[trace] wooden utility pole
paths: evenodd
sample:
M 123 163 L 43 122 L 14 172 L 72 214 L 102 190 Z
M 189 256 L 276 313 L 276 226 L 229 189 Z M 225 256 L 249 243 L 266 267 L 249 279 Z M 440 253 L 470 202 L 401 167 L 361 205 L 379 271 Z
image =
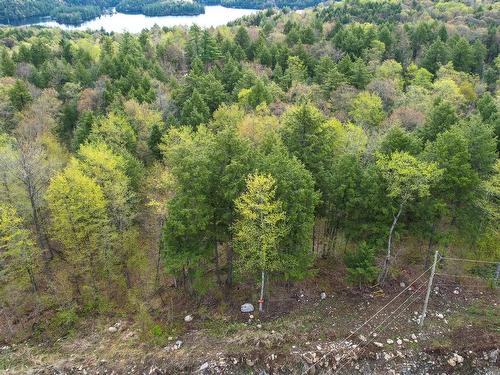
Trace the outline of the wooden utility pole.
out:
M 422 314 L 419 323 L 421 329 L 423 326 L 424 320 L 426 316 L 428 304 L 430 296 L 432 289 L 432 285 L 435 272 L 435 270 L 439 254 L 437 250 L 436 250 L 434 255 L 434 259 L 428 284 L 426 296 L 424 303 Z

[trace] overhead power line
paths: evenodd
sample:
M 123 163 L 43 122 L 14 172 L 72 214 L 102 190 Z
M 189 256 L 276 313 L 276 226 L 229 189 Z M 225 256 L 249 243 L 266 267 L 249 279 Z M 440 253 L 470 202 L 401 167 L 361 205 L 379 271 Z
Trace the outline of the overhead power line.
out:
M 431 266 L 426 270 L 399 293 L 385 305 L 367 320 L 362 324 L 354 331 L 344 339 L 341 341 L 346 341 L 359 331 L 362 328 L 376 317 L 399 297 L 428 272 L 431 270 L 432 266 Z M 318 362 L 320 362 L 333 352 L 336 348 L 333 348 L 321 357 Z M 311 368 L 315 366 L 315 364 L 312 364 L 305 369 L 302 373 L 302 375 L 306 374 Z
M 426 283 L 423 283 L 385 319 L 374 329 L 369 333 L 369 336 L 372 337 L 369 341 L 359 347 L 359 348 L 362 348 L 358 355 L 362 353 L 366 350 L 367 346 L 375 340 L 374 333 L 378 335 L 384 331 L 396 319 L 400 316 L 403 311 L 404 311 L 411 305 L 419 298 L 421 297 L 421 293 Z M 341 358 L 341 360 L 345 358 L 349 359 L 349 357 L 358 347 L 356 347 L 349 352 L 346 357 Z M 334 374 L 335 374 L 348 364 L 347 360 L 342 366 L 335 370 Z M 415 296 L 415 294 L 419 294 L 416 297 L 407 304 L 407 302 Z M 391 319 L 390 318 L 399 311 L 400 312 Z M 384 325 L 389 319 L 391 320 L 388 323 Z M 379 332 L 378 329 L 383 326 L 383 327 Z M 330 369 L 328 373 L 330 373 Z M 408 304 L 405 306 L 403 305 Z

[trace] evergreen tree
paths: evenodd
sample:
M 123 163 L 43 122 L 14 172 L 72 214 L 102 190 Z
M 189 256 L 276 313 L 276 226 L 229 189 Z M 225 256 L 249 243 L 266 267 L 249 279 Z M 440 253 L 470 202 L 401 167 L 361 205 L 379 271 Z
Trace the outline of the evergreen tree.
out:
M 157 159 L 161 159 L 161 152 L 159 146 L 161 142 L 162 135 L 163 135 L 158 124 L 154 123 L 152 127 L 150 135 L 148 141 L 148 145 L 149 149 L 153 156 Z
M 12 87 L 8 92 L 10 101 L 12 105 L 16 110 L 20 111 L 24 109 L 28 104 L 32 102 L 32 97 L 30 92 L 27 86 L 24 81 L 20 80 L 16 80 L 15 84 Z
M 201 47 L 201 51 L 200 55 L 201 59 L 204 63 L 211 63 L 221 57 L 221 53 L 217 45 L 216 41 L 213 37 L 209 32 L 209 31 L 205 29 L 202 34 Z
M 347 252 L 344 256 L 344 264 L 346 265 L 347 273 L 347 278 L 351 283 L 356 284 L 361 288 L 362 285 L 370 283 L 374 281 L 378 272 L 378 267 L 375 266 L 375 252 L 373 248 L 369 246 L 366 242 L 363 242 L 357 246 L 356 250 Z
M 2 50 L 1 61 L 1 68 L 0 70 L 3 76 L 14 76 L 15 72 L 16 65 L 15 64 L 8 52 L 6 48 Z
M 209 117 L 210 111 L 208 107 L 198 91 L 195 88 L 190 98 L 185 102 L 182 108 L 181 114 L 182 122 L 187 125 L 194 127 L 206 122 Z
M 424 141 L 425 142 L 435 140 L 438 134 L 448 129 L 453 125 L 457 123 L 458 119 L 455 108 L 449 101 L 438 98 L 435 102 L 421 131 L 421 135 Z

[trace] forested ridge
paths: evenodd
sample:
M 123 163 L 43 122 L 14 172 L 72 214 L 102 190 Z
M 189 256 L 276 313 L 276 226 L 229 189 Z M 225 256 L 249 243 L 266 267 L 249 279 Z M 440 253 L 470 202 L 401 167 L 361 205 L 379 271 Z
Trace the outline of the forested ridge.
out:
M 59 23 L 77 25 L 99 16 L 114 7 L 120 12 L 131 14 L 143 14 L 147 16 L 163 16 L 196 15 L 205 13 L 204 5 L 222 5 L 229 8 L 262 9 L 272 7 L 301 9 L 318 4 L 320 0 L 309 0 L 299 2 L 295 0 L 281 0 L 275 1 L 259 0 L 132 0 L 14 0 L 0 0 L 0 23 L 7 24 L 14 24 L 38 17 L 49 17 Z
M 348 1 L 324 3 L 303 12 L 269 9 L 216 29 L 155 28 L 136 34 L 113 34 L 30 27 L 0 27 L 0 310 L 4 317 L 0 332 L 7 342 L 68 332 L 77 321 L 102 316 L 126 316 L 141 322 L 143 337 L 165 338 L 173 321 L 158 323 L 167 301 L 177 301 L 175 306 L 205 300 L 230 303 L 234 292 L 249 291 L 243 298 L 256 303 L 263 280 L 266 294 L 272 295 L 274 283 L 293 283 L 342 267 L 347 282 L 357 287 L 389 283 L 408 265 L 429 265 L 435 249 L 444 255 L 493 262 L 500 258 L 500 163 L 498 159 L 500 123 L 499 73 L 500 69 L 500 3 L 486 1 L 476 5 L 455 1 Z M 485 278 L 493 287 L 494 264 L 469 264 L 461 272 Z

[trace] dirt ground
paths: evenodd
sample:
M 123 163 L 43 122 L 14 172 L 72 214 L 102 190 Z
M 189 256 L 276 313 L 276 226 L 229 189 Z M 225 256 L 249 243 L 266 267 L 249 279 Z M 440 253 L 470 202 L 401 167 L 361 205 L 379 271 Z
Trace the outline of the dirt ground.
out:
M 123 318 L 84 320 L 66 337 L 52 341 L 33 340 L 20 344 L 0 347 L 0 370 L 8 374 L 314 374 L 499 374 L 500 320 L 499 291 L 482 284 L 461 284 L 444 277 L 437 277 L 434 284 L 424 328 L 419 330 L 418 324 L 426 289 L 426 277 L 411 283 L 422 273 L 421 269 L 408 269 L 382 289 L 377 287 L 362 290 L 344 285 L 342 274 L 334 278 L 330 275 L 318 274 L 307 282 L 294 285 L 273 285 L 271 297 L 266 301 L 266 314 L 239 312 L 240 304 L 247 301 L 243 296 L 253 295 L 255 291 L 237 290 L 228 304 L 209 299 L 182 306 L 168 322 L 163 322 L 164 331 L 146 340 L 137 321 Z M 158 315 L 159 322 L 169 312 L 169 306 L 161 306 Z M 184 322 L 184 315 L 192 315 L 192 322 Z M 321 292 L 327 295 L 321 299 Z

